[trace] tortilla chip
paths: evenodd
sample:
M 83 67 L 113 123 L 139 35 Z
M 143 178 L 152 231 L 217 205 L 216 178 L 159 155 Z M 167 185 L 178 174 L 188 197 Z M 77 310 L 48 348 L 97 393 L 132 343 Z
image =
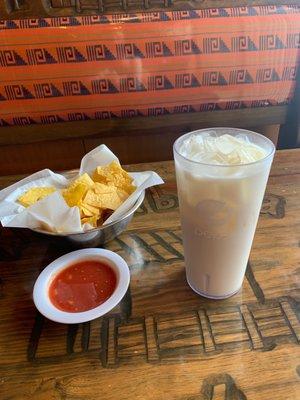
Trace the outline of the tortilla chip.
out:
M 103 183 L 99 183 L 97 181 L 94 185 L 93 189 L 96 194 L 105 194 L 114 193 L 118 190 L 117 189 L 116 187 L 112 185 L 108 185 Z
M 117 188 L 113 187 L 109 187 L 107 186 L 106 192 L 99 193 L 95 193 L 93 190 L 89 190 L 86 195 L 83 201 L 83 204 L 86 204 L 103 209 L 107 209 L 116 210 L 122 203 L 123 202 L 119 196 L 117 192 Z
M 94 216 L 90 217 L 82 218 L 81 221 L 82 225 L 86 223 L 88 223 L 94 227 L 97 227 L 97 223 L 98 219 L 97 216 Z
M 82 208 L 83 213 L 87 216 L 97 215 L 99 217 L 101 215 L 102 211 L 100 208 L 98 208 L 86 203 L 83 203 L 79 206 L 81 210 Z
M 133 179 L 121 166 L 117 161 L 114 161 L 109 164 L 105 166 L 100 166 L 95 169 L 93 176 L 93 180 L 96 182 L 111 186 L 115 186 L 124 190 L 130 195 L 135 189 L 135 187 L 132 183 Z
M 44 198 L 57 190 L 53 187 L 35 187 L 28 190 L 17 199 L 19 203 L 25 207 L 28 207 L 34 204 L 38 201 Z
M 91 187 L 95 184 L 94 183 L 93 181 L 87 173 L 84 173 L 84 174 L 80 176 L 70 184 L 69 188 L 71 188 L 79 183 L 85 184 L 86 186 Z
M 121 189 L 123 189 L 126 193 L 127 191 L 128 195 L 132 194 L 136 189 L 136 186 L 134 184 L 130 183 L 131 184 L 126 184 L 121 187 Z
M 93 213 L 84 206 L 82 205 L 80 205 L 79 208 L 80 212 L 80 216 L 81 218 L 90 217 L 94 215 Z
M 119 197 L 122 202 L 123 203 L 129 196 L 128 192 L 120 188 L 117 188 L 117 192 Z
M 69 207 L 71 207 L 79 205 L 81 201 L 88 189 L 88 187 L 85 183 L 79 182 L 77 184 L 73 186 L 73 185 L 62 191 L 62 194 L 65 200 Z
M 94 184 L 94 183 L 87 173 L 85 173 L 79 177 L 70 184 L 68 188 L 62 191 L 62 194 L 66 202 L 70 207 L 77 206 L 78 206 L 89 188 L 91 188 Z

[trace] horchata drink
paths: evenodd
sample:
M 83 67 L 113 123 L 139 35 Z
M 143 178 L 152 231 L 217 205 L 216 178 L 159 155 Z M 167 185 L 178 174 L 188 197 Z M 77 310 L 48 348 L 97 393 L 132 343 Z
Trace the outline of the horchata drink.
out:
M 217 128 L 195 131 L 182 136 L 174 143 L 174 153 L 181 220 L 187 281 L 193 290 L 202 295 L 211 298 L 226 298 L 236 293 L 240 288 L 242 284 L 262 202 L 275 149 L 273 143 L 265 137 L 256 133 L 244 130 L 231 128 Z

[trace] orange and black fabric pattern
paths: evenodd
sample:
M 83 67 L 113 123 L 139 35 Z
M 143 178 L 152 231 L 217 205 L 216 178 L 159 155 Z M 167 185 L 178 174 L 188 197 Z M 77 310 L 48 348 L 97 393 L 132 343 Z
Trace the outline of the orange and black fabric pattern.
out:
M 96 16 L 48 18 L 0 21 L 0 126 L 36 124 L 80 120 L 121 118 L 195 112 L 224 109 L 225 110 L 267 106 L 288 103 L 293 96 L 299 59 L 300 35 L 300 6 L 281 6 L 240 7 L 170 12 L 157 12 Z

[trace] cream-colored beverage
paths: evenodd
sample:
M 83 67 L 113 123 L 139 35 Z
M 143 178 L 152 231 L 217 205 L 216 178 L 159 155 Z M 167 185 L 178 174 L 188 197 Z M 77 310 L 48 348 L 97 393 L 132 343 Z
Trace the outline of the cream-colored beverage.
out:
M 268 139 L 254 132 L 231 128 L 218 128 L 192 132 L 181 137 L 174 143 L 174 154 L 183 238 L 184 252 L 187 281 L 193 290 L 202 295 L 211 298 L 223 298 L 228 297 L 236 293 L 242 285 L 263 198 L 275 149 L 273 143 Z

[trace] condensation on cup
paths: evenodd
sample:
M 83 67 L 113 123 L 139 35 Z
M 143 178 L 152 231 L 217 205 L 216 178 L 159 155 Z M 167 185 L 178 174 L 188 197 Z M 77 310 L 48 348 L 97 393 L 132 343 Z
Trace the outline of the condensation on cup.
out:
M 265 137 L 257 133 L 241 129 L 227 128 L 215 128 L 195 131 L 182 136 L 174 142 L 174 154 L 182 230 L 187 281 L 192 289 L 199 294 L 209 298 L 220 299 L 232 296 L 241 288 L 263 199 L 266 186 L 275 150 L 273 143 Z

